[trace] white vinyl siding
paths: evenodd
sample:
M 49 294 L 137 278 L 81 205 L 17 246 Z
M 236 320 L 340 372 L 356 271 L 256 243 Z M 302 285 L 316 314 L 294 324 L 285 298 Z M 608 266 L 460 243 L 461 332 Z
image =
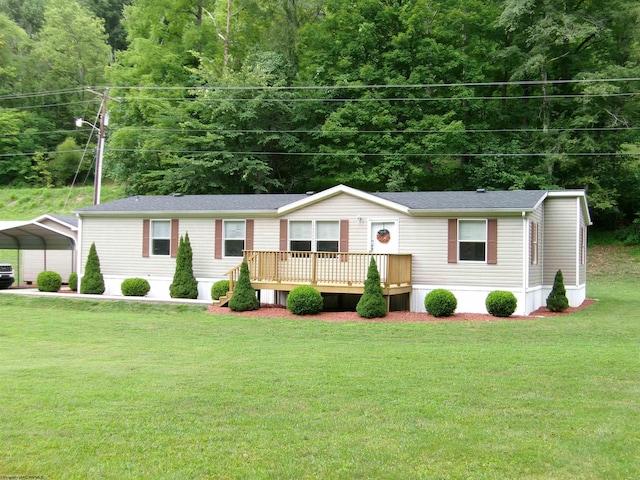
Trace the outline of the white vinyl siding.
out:
M 578 217 L 577 198 L 549 197 L 545 203 L 544 218 L 545 222 L 544 235 L 544 277 L 543 281 L 545 285 L 552 285 L 557 270 L 562 270 L 565 285 L 577 285 L 576 270 L 578 251 Z

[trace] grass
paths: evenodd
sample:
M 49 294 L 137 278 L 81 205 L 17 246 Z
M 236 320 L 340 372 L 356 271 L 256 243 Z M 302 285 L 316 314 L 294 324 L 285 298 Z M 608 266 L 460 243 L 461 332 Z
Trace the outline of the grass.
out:
M 152 305 L 0 295 L 3 317 L 0 327 L 0 445 L 0 475 L 40 475 L 47 479 L 230 478 L 271 479 L 337 478 L 436 479 L 624 479 L 640 477 L 640 407 L 639 306 L 636 275 L 622 266 L 615 276 L 608 273 L 593 276 L 589 296 L 600 299 L 594 306 L 567 317 L 518 321 L 411 324 L 369 323 L 325 323 L 313 320 L 282 320 L 209 315 L 199 307 Z
M 31 220 L 41 215 L 46 214 L 72 215 L 72 211 L 78 208 L 93 205 L 93 186 L 90 187 L 40 188 L 0 188 L 0 221 Z M 105 202 L 125 197 L 123 188 L 111 185 L 103 185 L 101 192 L 101 201 Z

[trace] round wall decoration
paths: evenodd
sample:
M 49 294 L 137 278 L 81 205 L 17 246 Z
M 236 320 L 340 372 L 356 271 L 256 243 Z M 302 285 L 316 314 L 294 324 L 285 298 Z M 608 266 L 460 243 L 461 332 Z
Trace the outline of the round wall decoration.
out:
M 378 229 L 377 236 L 376 234 L 377 240 L 381 243 L 388 243 L 390 240 L 390 233 L 388 229 L 384 228 L 379 230 Z

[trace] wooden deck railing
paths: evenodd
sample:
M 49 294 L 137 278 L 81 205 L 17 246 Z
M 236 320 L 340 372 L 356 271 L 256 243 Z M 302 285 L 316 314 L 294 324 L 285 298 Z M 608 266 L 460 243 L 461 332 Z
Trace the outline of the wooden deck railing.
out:
M 411 284 L 411 254 L 379 254 L 343 252 L 337 253 L 317 252 L 281 251 L 244 251 L 244 257 L 248 264 L 251 283 L 318 285 L 329 286 L 356 286 L 364 284 L 371 258 L 375 259 L 380 275 L 382 286 L 389 287 Z M 231 292 L 239 276 L 240 265 L 228 272 Z

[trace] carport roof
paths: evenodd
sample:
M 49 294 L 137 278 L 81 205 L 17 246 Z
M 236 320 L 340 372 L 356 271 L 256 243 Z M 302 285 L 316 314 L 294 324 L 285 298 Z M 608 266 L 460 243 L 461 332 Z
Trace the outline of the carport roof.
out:
M 35 221 L 12 221 L 8 222 L 0 222 L 0 249 L 43 250 L 75 250 L 75 240 L 70 236 L 50 228 Z

